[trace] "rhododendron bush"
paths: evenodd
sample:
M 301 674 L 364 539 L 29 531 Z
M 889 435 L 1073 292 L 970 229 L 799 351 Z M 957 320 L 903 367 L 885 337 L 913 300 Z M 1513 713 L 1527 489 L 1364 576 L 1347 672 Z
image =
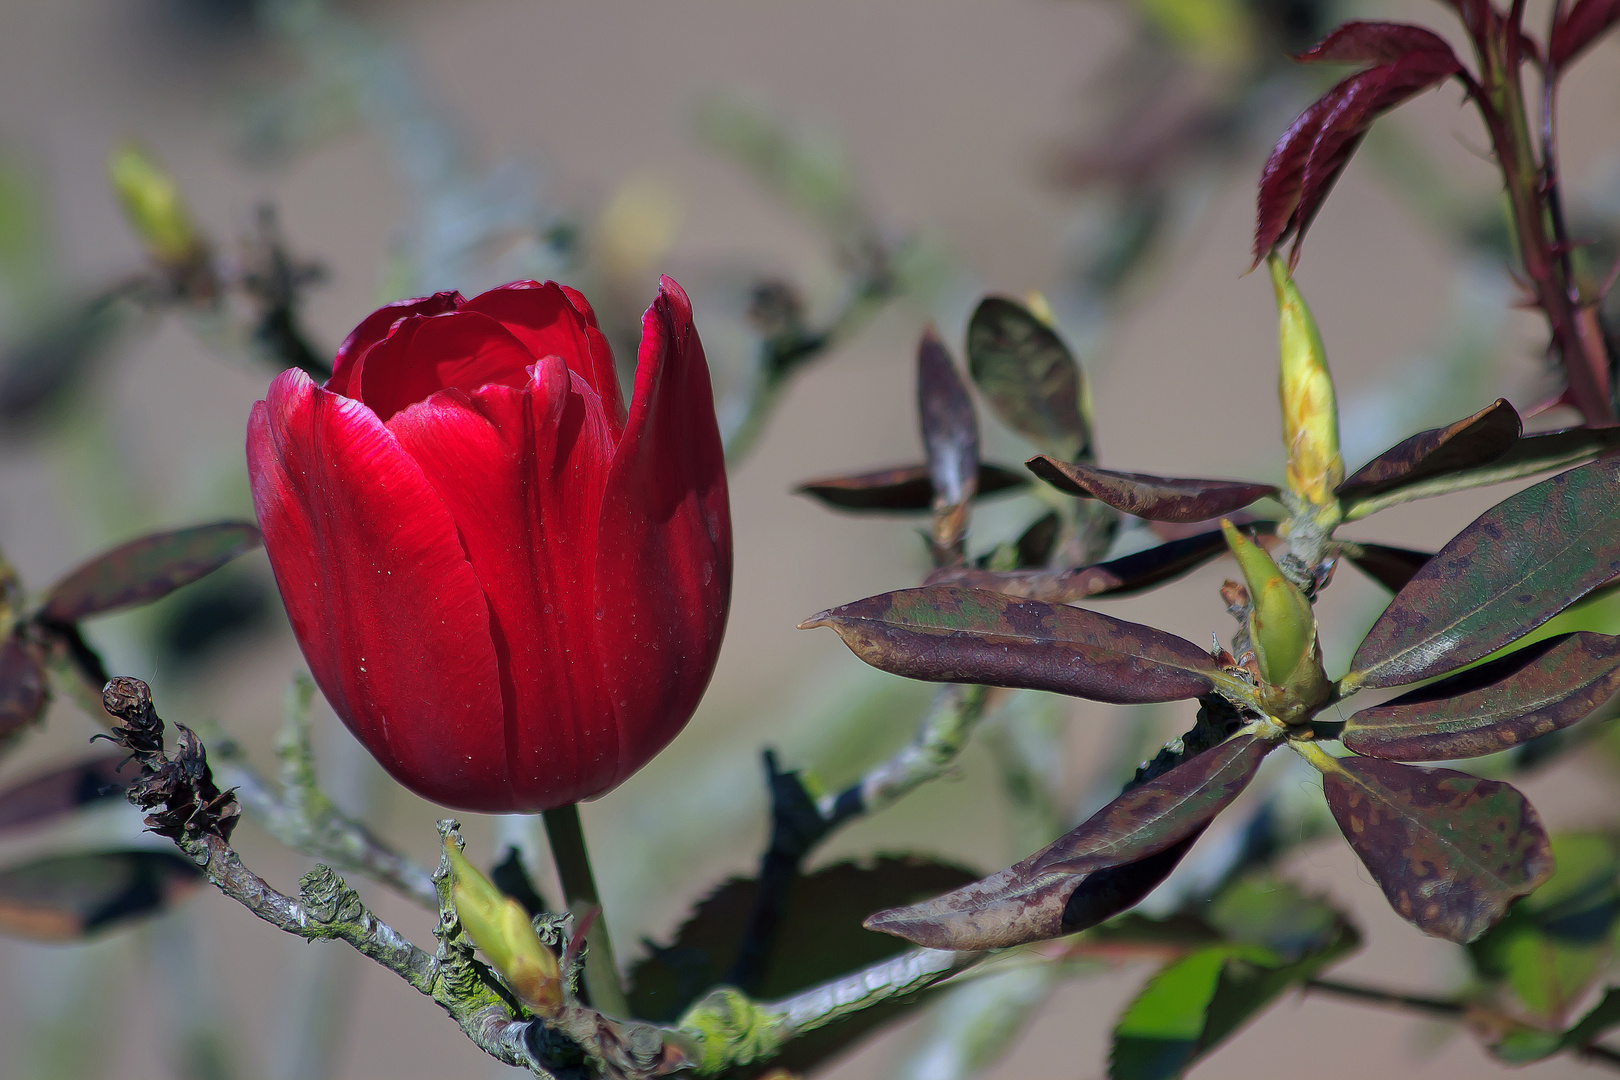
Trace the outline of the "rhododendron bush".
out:
M 44 731 L 73 730 L 73 755 L 0 774 L 0 932 L 90 957 L 94 942 L 136 937 L 172 975 L 159 1042 L 183 1077 L 344 1075 L 334 1047 L 353 1006 L 325 968 L 301 983 L 285 1047 L 261 1058 L 206 999 L 208 979 L 267 985 L 238 964 L 207 977 L 202 912 L 228 905 L 232 937 L 358 956 L 407 988 L 384 1025 L 354 1028 L 356 1067 L 417 1076 L 382 1052 L 405 1029 L 545 1078 L 828 1076 L 912 1016 L 911 1056 L 883 1074 L 947 1079 L 993 1072 L 1037 1013 L 1063 1016 L 1066 983 L 1115 979 L 1107 1024 L 1066 1023 L 1061 1055 L 1073 1074 L 1163 1080 L 1220 1058 L 1252 1075 L 1277 1071 L 1260 1041 L 1226 1042 L 1291 999 L 1339 1002 L 1337 1030 L 1408 1012 L 1468 1034 L 1479 1069 L 1554 1059 L 1620 1067 L 1620 837 L 1607 804 L 1537 810 L 1539 773 L 1615 792 L 1620 681 L 1620 224 L 1609 201 L 1574 194 L 1559 155 L 1563 96 L 1616 91 L 1570 74 L 1613 51 L 1616 0 L 1445 0 L 1394 21 L 1320 5 L 1188 1 L 1120 8 L 1127 43 L 1096 92 L 1111 103 L 1100 135 L 1052 156 L 1046 182 L 1086 192 L 1092 217 L 1067 273 L 1040 290 L 966 274 L 925 237 L 881 224 L 828 146 L 735 99 L 702 108 L 698 133 L 828 239 L 838 275 L 832 303 L 789 274 L 665 270 L 672 213 L 657 186 L 627 184 L 591 227 L 459 172 L 453 122 L 418 99 L 406 56 L 322 4 L 264 2 L 255 17 L 391 142 L 417 192 L 378 302 L 344 312 L 342 344 L 326 349 L 306 304 L 327 276 L 319 235 L 265 207 L 251 223 L 217 221 L 187 199 L 187 175 L 133 141 L 108 148 L 108 188 L 142 260 L 35 317 L 21 298 L 0 375 L 0 414 L 22 454 L 71 453 L 88 483 L 65 496 L 104 510 L 124 459 L 93 421 L 96 380 L 126 360 L 142 327 L 174 323 L 252 376 L 255 402 L 231 421 L 237 517 L 142 519 L 52 582 L 3 563 L 0 750 L 22 762 Z M 1445 365 L 1405 365 L 1372 397 L 1335 382 L 1334 294 L 1306 269 L 1335 262 L 1336 184 L 1373 158 L 1443 221 L 1473 278 L 1493 340 Z M 916 435 L 910 460 L 802 472 L 795 490 L 849 529 L 889 526 L 915 548 L 917 574 L 847 586 L 769 550 L 739 472 L 802 404 L 801 376 L 847 349 L 878 319 L 904 331 L 905 394 L 845 405 Z M 1095 378 L 1129 296 L 1166 321 L 1189 317 L 1150 298 L 1150 269 L 1175 265 L 1218 175 L 1252 196 L 1247 244 L 1222 255 L 1265 305 L 1265 357 L 1205 335 L 1201 354 L 1176 357 L 1176 388 L 1209 398 L 1205 431 L 1151 431 L 1155 446 L 1199 449 L 1161 474 L 1126 453 L 1114 381 Z M 809 741 L 760 714 L 705 733 L 705 696 L 731 649 L 761 655 L 738 624 L 764 567 L 819 598 L 793 617 L 820 726 Z M 1457 101 L 1484 142 L 1472 169 L 1499 198 L 1470 202 L 1385 115 L 1434 90 Z M 225 651 L 279 636 L 299 649 L 273 749 L 235 697 L 198 691 Z M 1419 991 L 1362 958 L 1371 926 L 1444 965 Z M 1007 817 L 1018 839 L 1001 857 L 967 859 L 954 831 Z M 899 847 L 866 839 L 932 792 L 962 813 L 927 818 Z M 1222 439 L 1256 427 L 1280 433 L 1270 460 L 1228 470 Z M 713 767 L 717 744 L 763 763 L 763 782 Z M 79 1072 L 5 1058 L 5 1075 L 99 1075 L 78 1050 Z M 1257 368 L 1277 393 L 1219 394 L 1235 371 Z M 1343 854 L 1357 869 L 1325 887 L 1308 864 Z M 992 783 L 949 785 L 983 751 Z M 158 611 L 133 638 L 104 615 Z M 637 925 L 659 905 L 690 910 L 670 925 Z M 161 418 L 183 441 L 193 416 L 177 405 Z M 1534 354 L 1507 377 L 1489 350 Z M 1435 543 L 1408 547 L 1420 511 Z M 798 430 L 849 431 L 830 413 Z M 382 814 L 394 796 L 424 813 Z

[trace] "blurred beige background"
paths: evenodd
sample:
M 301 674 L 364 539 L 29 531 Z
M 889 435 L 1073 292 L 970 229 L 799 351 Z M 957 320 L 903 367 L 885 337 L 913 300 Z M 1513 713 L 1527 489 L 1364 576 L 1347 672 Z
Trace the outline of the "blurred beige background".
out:
M 680 224 L 662 269 L 691 285 L 703 333 L 726 267 L 775 269 L 812 284 L 812 302 L 826 304 L 834 277 L 819 238 L 693 138 L 692 109 L 709 93 L 740 90 L 844 139 L 863 194 L 886 227 L 927 230 L 960 275 L 933 310 L 902 302 L 801 378 L 732 483 L 737 559 L 735 608 L 719 670 L 703 709 L 670 751 L 615 793 L 583 809 L 622 957 L 644 936 L 664 937 L 712 881 L 751 868 L 764 835 L 757 749 L 768 742 L 838 784 L 907 736 L 924 690 L 869 673 L 828 634 L 793 630 L 812 611 L 915 581 L 924 561 L 908 523 L 837 516 L 788 493 L 803 478 L 917 459 L 910 354 L 922 322 L 935 317 L 955 348 L 976 292 L 1051 288 L 1064 267 L 1078 204 L 1043 179 L 1044 155 L 1095 117 L 1086 88 L 1125 34 L 1118 9 L 1074 0 L 689 0 L 360 4 L 352 17 L 407 49 L 420 79 L 481 158 L 535 157 L 550 201 L 595 213 L 628 180 L 650 181 L 674 197 Z M 139 254 L 105 189 L 103 158 L 112 143 L 136 136 L 180 177 L 199 220 L 223 240 L 246 230 L 261 199 L 273 199 L 295 250 L 327 262 L 330 282 L 310 296 L 309 324 L 329 346 L 375 305 L 404 203 L 382 143 L 352 130 L 273 168 L 249 167 L 233 151 L 241 99 L 290 74 L 288 58 L 230 35 L 182 34 L 177 0 L 0 0 L 0 143 L 34 162 L 48 185 L 60 277 L 89 283 L 135 264 Z M 162 1036 L 177 951 L 197 925 L 201 1002 L 241 1034 L 242 1077 L 284 1075 L 290 1015 L 325 989 L 355 1006 L 336 1059 L 344 1080 L 502 1075 L 426 1000 L 340 946 L 301 946 L 207 892 L 158 924 L 74 950 L 0 941 L 0 1078 L 69 1075 L 39 1056 L 42 1040 L 97 1064 L 83 1075 L 136 1079 L 174 1074 Z M 140 526 L 248 510 L 240 451 L 243 420 L 270 377 L 261 365 L 210 350 L 170 319 L 101 370 L 92 385 L 106 423 L 93 440 L 54 438 L 0 448 L 0 547 L 36 589 L 82 557 Z M 1123 468 L 1262 477 L 1279 473 L 1272 296 L 1262 276 L 1245 276 L 1257 155 L 1215 192 L 1203 224 L 1088 355 L 1104 461 Z M 1299 279 L 1320 320 L 1347 411 L 1415 378 L 1415 361 L 1458 316 L 1453 258 L 1361 161 L 1352 166 L 1315 226 Z M 1199 1068 L 1201 1078 L 1495 1075 L 1500 1070 L 1464 1033 L 1331 1000 L 1284 1001 Z M 916 848 L 992 869 L 1017 856 L 984 753 L 973 749 L 955 776 L 840 834 L 819 859 Z M 1338 838 L 1307 848 L 1289 867 L 1354 912 L 1369 941 L 1337 974 L 1401 988 L 1444 992 L 1458 978 L 1458 952 L 1401 924 Z M 1109 1026 L 1149 969 L 1133 966 L 1061 987 L 992 1077 L 1082 1079 L 1103 1076 Z M 216 718 L 267 766 L 284 683 L 302 661 L 281 630 L 172 689 L 164 714 Z M 1594 183 L 1620 150 L 1620 46 L 1607 40 L 1568 85 L 1562 143 L 1572 183 Z M 435 811 L 379 781 L 323 708 L 320 741 L 333 783 L 389 837 L 424 860 L 433 858 Z M 1472 155 L 1484 139 L 1449 87 L 1402 110 L 1396 123 L 1431 152 L 1462 190 L 1489 195 L 1492 172 Z M 1225 627 L 1217 568 L 1111 610 L 1200 640 Z M 1554 827 L 1615 821 L 1601 770 L 1574 761 L 1526 786 Z M 1444 421 L 1499 395 L 1533 403 L 1536 323 L 1514 318 L 1480 400 L 1435 403 L 1418 421 Z M 1356 534 L 1431 547 L 1497 497 L 1490 493 L 1386 514 Z M 92 727 L 64 702 L 0 773 L 14 777 L 81 752 Z M 1099 729 L 1132 721 L 1122 710 L 1073 707 L 1069 795 L 1098 769 Z M 830 1074 L 844 1079 L 889 1077 L 920 1031 L 914 1023 L 867 1044 Z M 1379 595 L 1347 572 L 1329 595 L 1341 660 Z M 875 688 L 887 693 L 855 748 L 835 755 L 824 731 L 842 703 Z M 308 866 L 248 826 L 238 835 L 256 868 L 285 888 Z M 97 624 L 93 634 L 117 664 L 137 658 L 138 616 Z M 361 886 L 382 915 L 423 941 L 430 923 L 406 904 Z M 1380 3 L 1383 14 L 1439 24 L 1444 6 Z M 1014 461 L 1023 449 L 999 429 L 986 436 L 995 458 Z M 1538 1079 L 1587 1071 L 1561 1060 L 1525 1071 Z M 123 462 L 119 490 L 108 492 L 98 456 Z M 494 826 L 474 820 L 469 838 L 493 852 Z M 1148 721 L 1174 731 L 1189 717 L 1168 709 Z M 736 362 L 710 337 L 716 369 Z

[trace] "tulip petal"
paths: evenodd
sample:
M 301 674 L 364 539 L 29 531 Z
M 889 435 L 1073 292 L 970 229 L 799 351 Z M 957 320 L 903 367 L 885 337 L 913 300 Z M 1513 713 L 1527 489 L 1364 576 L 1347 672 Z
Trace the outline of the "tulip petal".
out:
M 614 443 L 599 398 L 581 379 L 572 379 L 565 361 L 554 355 L 538 363 L 528 387 L 487 386 L 470 395 L 446 390 L 397 414 L 387 425 L 434 486 L 458 526 L 462 544 L 488 600 L 506 707 L 508 769 L 518 810 L 540 810 L 574 802 L 607 789 L 616 773 L 619 734 L 593 649 L 595 607 L 590 577 L 601 495 Z
M 470 393 L 489 383 L 522 388 L 529 380 L 528 368 L 538 359 L 518 338 L 492 317 L 465 309 L 437 316 L 406 316 L 386 339 L 370 349 L 353 368 L 349 383 L 350 396 L 365 402 L 384 423 L 402 409 L 445 389 L 458 389 Z
M 730 522 L 723 452 L 714 413 L 709 374 L 686 294 L 665 276 L 658 297 L 644 316 L 635 387 L 624 434 L 615 454 L 603 499 L 595 575 L 597 650 L 623 733 L 619 782 L 674 738 L 694 710 L 712 673 L 729 606 L 732 563 Z
M 293 369 L 274 379 L 266 399 L 253 406 L 246 453 L 257 515 L 291 622 L 316 681 L 339 716 L 388 771 L 408 787 L 427 798 L 463 809 L 510 809 L 499 673 L 484 595 L 463 551 L 450 515 L 418 467 L 371 411 L 357 401 L 317 388 L 304 372 Z
M 439 292 L 430 297 L 407 299 L 394 302 L 376 310 L 358 325 L 338 348 L 334 362 L 333 373 L 324 388 L 348 396 L 348 387 L 354 367 L 370 348 L 387 337 L 396 323 L 410 315 L 437 315 L 456 310 L 464 301 L 460 292 Z
M 579 291 L 551 282 L 517 281 L 486 292 L 467 302 L 465 310 L 480 312 L 498 320 L 530 349 L 535 358 L 556 355 L 566 358 L 572 370 L 583 376 L 601 399 L 616 436 L 624 426 L 624 408 L 611 348 L 599 329 L 594 311 Z

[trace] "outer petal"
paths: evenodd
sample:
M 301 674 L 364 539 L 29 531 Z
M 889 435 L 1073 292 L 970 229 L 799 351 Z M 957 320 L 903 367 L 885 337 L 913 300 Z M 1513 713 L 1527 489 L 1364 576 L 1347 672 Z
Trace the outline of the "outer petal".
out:
M 691 716 L 712 674 L 729 607 L 732 567 L 731 531 L 723 455 L 705 357 L 693 325 L 689 300 L 674 280 L 664 277 L 659 296 L 645 316 L 634 393 L 622 441 L 616 452 L 603 500 L 596 567 L 597 648 L 623 733 L 618 783 L 667 744 Z
M 529 348 L 536 358 L 555 354 L 564 358 L 572 370 L 584 376 L 601 399 L 616 436 L 624 427 L 624 409 L 611 348 L 598 327 L 594 311 L 579 291 L 551 282 L 518 281 L 490 290 L 467 302 L 466 309 L 486 314 L 502 323 Z
M 274 379 L 266 400 L 255 404 L 248 428 L 247 455 L 256 511 L 292 627 L 317 682 L 340 717 L 387 770 L 404 785 L 428 799 L 465 810 L 507 811 L 514 808 L 507 774 L 498 669 L 484 596 L 463 553 L 450 515 L 416 465 L 370 410 L 353 400 L 317 388 L 303 372 L 291 369 Z
M 615 775 L 620 752 L 612 707 L 600 680 L 593 642 L 594 605 L 591 578 L 597 519 L 613 443 L 597 395 L 578 380 L 573 386 L 564 360 L 554 355 L 536 365 L 533 382 L 523 390 L 490 385 L 469 396 L 455 391 L 442 392 L 397 414 L 387 425 L 434 486 L 459 527 L 462 544 L 487 596 L 503 688 L 508 768 L 519 809 L 538 810 L 574 802 L 605 789 Z
M 340 345 L 335 358 L 333 373 L 324 388 L 346 395 L 353 368 L 370 348 L 385 338 L 397 322 L 409 315 L 436 315 L 455 310 L 464 302 L 460 292 L 439 292 L 430 297 L 400 300 L 378 309 L 361 322 Z
M 459 389 L 469 393 L 492 382 L 520 388 L 529 381 L 528 369 L 539 357 L 496 320 L 465 308 L 439 316 L 407 316 L 386 339 L 375 346 L 353 367 L 349 383 L 350 395 L 363 401 L 386 423 L 395 413 L 444 389 Z

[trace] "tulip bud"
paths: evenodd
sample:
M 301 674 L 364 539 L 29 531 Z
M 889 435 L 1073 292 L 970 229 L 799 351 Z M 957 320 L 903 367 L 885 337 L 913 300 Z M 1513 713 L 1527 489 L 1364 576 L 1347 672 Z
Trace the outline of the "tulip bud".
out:
M 1221 524 L 1228 544 L 1246 579 L 1250 600 L 1248 619 L 1249 638 L 1265 682 L 1282 691 L 1280 695 L 1262 695 L 1262 702 L 1285 714 L 1276 718 L 1289 723 L 1301 703 L 1315 706 L 1325 699 L 1328 686 L 1316 640 L 1314 613 L 1307 597 L 1285 575 L 1265 550 L 1239 532 L 1228 519 Z
M 1321 508 L 1337 506 L 1333 491 L 1344 478 L 1344 467 L 1340 454 L 1335 390 L 1316 323 L 1281 259 L 1272 253 L 1268 260 L 1279 313 L 1280 372 L 1279 389 L 1282 407 L 1287 458 L 1286 482 L 1289 490 L 1312 505 Z
M 129 225 L 152 259 L 167 266 L 183 266 L 195 261 L 202 249 L 202 241 L 190 218 L 174 179 L 140 149 L 132 144 L 113 150 L 108 159 L 109 179 Z
M 524 908 L 515 900 L 503 894 L 465 858 L 452 839 L 445 839 L 445 849 L 451 866 L 452 884 L 451 896 L 457 915 L 470 938 L 518 999 L 541 1016 L 555 1016 L 563 1003 L 561 970 L 555 955 L 540 941 Z

